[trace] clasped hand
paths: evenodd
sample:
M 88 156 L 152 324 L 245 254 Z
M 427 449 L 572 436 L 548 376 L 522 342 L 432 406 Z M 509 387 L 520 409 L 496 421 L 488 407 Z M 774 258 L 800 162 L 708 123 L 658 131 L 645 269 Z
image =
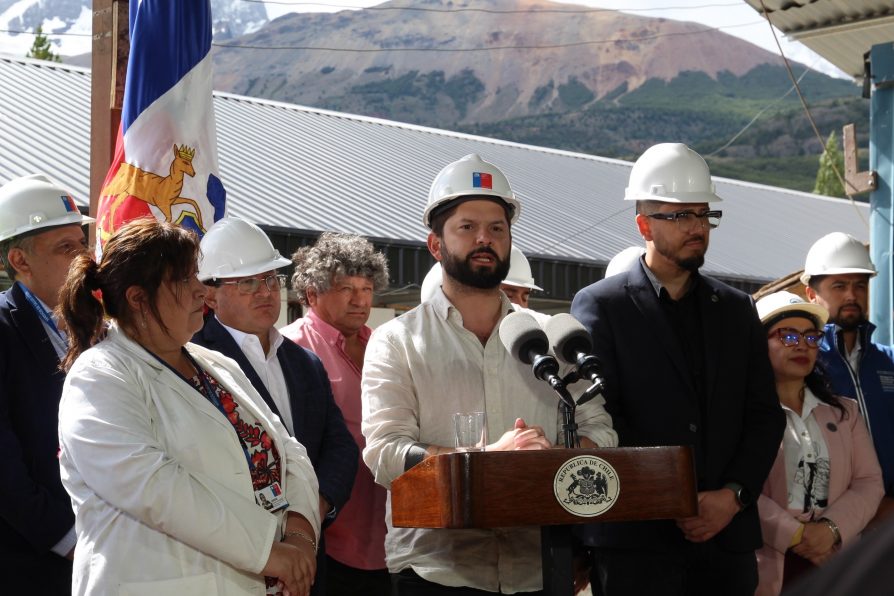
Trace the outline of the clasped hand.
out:
M 494 443 L 487 446 L 486 451 L 532 450 L 549 449 L 553 447 L 551 441 L 545 437 L 545 434 L 542 428 L 538 426 L 528 426 L 522 418 L 517 418 L 514 425 L 513 429 L 506 432 Z
M 828 525 L 823 522 L 810 522 L 805 524 L 801 540 L 796 546 L 792 547 L 793 552 L 809 560 L 815 565 L 819 565 L 825 561 L 832 553 L 835 545 L 835 537 Z
M 316 568 L 316 557 L 312 546 L 306 541 L 299 539 L 287 539 L 287 541 L 274 543 L 266 565 L 262 571 L 261 575 L 278 578 L 284 596 L 308 596 L 314 579 Z
M 739 509 L 734 493 L 730 489 L 725 488 L 717 490 L 698 492 L 698 515 L 693 517 L 678 519 L 676 523 L 683 533 L 685 538 L 693 542 L 704 542 L 712 538 L 728 525 Z

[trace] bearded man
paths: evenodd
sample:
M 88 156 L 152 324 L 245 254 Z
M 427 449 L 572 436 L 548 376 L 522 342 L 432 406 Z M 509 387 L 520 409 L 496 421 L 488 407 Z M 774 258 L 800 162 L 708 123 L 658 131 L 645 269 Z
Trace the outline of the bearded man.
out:
M 875 522 L 894 514 L 894 347 L 873 342 L 872 336 L 876 326 L 867 319 L 870 279 L 877 274 L 866 246 L 854 237 L 840 232 L 833 232 L 817 240 L 808 251 L 801 280 L 805 285 L 805 294 L 809 300 L 826 308 L 830 315 L 817 359 L 830 381 L 833 393 L 855 399 L 870 431 L 882 469 L 886 495 L 880 505 Z
M 756 502 L 779 447 L 786 420 L 777 399 L 765 334 L 750 296 L 700 273 L 712 230 L 718 226 L 723 213 L 709 204 L 723 200 L 716 195 L 708 168 L 702 157 L 684 145 L 667 143 L 651 147 L 634 164 L 624 199 L 636 202 L 636 225 L 646 244 L 646 254 L 628 270 L 586 287 L 575 296 L 570 312 L 593 334 L 594 353 L 602 363 L 606 405 L 622 447 L 690 445 L 694 450 L 698 495 L 698 515 L 686 519 L 582 525 L 581 538 L 594 552 L 592 583 L 599 586 L 592 591 L 610 596 L 650 594 L 692 595 L 697 594 L 753 595 L 758 582 L 755 550 L 763 544 Z
M 389 489 L 393 480 L 426 457 L 454 451 L 454 412 L 485 412 L 488 434 L 494 441 L 486 446 L 487 451 L 547 449 L 555 447 L 559 426 L 557 396 L 504 348 L 498 335 L 499 324 L 514 308 L 499 288 L 509 269 L 512 224 L 517 220 L 520 206 L 504 174 L 495 166 L 472 154 L 446 166 L 434 179 L 422 222 L 431 229 L 427 247 L 443 268 L 443 281 L 428 301 L 374 330 L 366 349 L 362 379 L 363 431 L 366 441 L 363 457 L 378 482 Z M 396 528 L 391 523 L 389 492 L 385 554 L 395 596 L 472 596 L 497 593 L 542 593 L 540 530 L 536 527 L 461 530 Z M 614 446 L 616 438 L 599 397 L 576 409 L 582 447 Z

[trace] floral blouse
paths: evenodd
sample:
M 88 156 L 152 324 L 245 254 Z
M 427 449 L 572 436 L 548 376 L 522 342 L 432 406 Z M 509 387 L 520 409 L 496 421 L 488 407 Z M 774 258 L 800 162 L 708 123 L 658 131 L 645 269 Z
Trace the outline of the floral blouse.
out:
M 242 411 L 230 393 L 210 375 L 203 373 L 211 388 L 215 393 L 221 404 L 224 413 L 236 432 L 241 444 L 248 453 L 251 463 L 250 467 L 253 489 L 257 491 L 270 485 L 274 482 L 281 482 L 281 471 L 280 456 L 274 442 L 262 424 L 247 413 Z M 198 376 L 190 378 L 190 383 L 207 399 L 204 384 Z

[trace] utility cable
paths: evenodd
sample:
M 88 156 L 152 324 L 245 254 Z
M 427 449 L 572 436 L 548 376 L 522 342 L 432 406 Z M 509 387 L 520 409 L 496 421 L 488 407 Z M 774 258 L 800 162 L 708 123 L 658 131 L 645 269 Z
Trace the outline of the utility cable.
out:
M 773 37 L 784 63 L 790 79 L 792 81 L 805 113 L 808 120 L 818 141 L 825 151 L 825 141 L 819 131 L 809 107 L 801 91 L 800 86 L 795 78 L 788 59 L 783 51 L 777 35 L 770 18 L 770 13 L 766 8 L 764 0 L 759 0 L 763 14 L 771 30 Z M 839 180 L 846 195 L 863 223 L 869 228 L 868 221 L 857 207 L 855 199 L 848 189 L 848 185 L 833 160 L 828 160 L 834 173 Z
M 708 33 L 731 28 L 750 26 L 758 23 L 752 22 L 714 28 L 706 26 L 702 29 L 694 31 L 686 31 L 663 33 L 632 38 L 614 38 L 573 42 L 562 44 L 532 45 L 498 46 L 471 48 L 414 48 L 410 47 L 398 48 L 341 48 L 331 47 L 290 45 L 264 46 L 251 44 L 231 43 L 212 43 L 213 46 L 224 48 L 262 50 L 291 50 L 366 53 L 404 52 L 455 53 L 486 52 L 508 50 L 546 50 L 557 49 L 622 42 L 641 42 L 666 37 L 683 36 Z

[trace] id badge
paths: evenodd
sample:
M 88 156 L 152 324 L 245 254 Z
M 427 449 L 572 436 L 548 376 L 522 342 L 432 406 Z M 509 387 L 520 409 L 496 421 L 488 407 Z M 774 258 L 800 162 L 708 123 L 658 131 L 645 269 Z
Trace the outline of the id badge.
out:
M 255 491 L 256 502 L 266 510 L 273 512 L 286 508 L 289 504 L 280 486 L 279 482 L 273 482 L 273 483 L 259 490 Z

